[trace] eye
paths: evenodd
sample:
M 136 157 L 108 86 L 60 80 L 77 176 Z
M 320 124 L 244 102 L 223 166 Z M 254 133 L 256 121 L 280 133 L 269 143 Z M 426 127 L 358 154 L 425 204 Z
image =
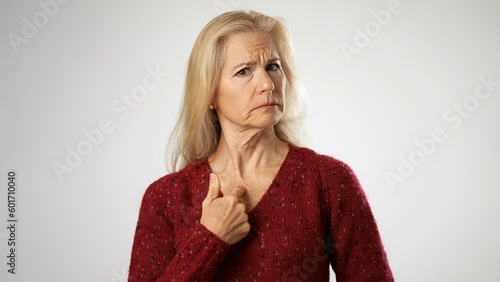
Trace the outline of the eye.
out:
M 244 68 L 240 70 L 236 73 L 236 76 L 245 76 L 250 74 L 250 69 L 248 68 Z
M 277 63 L 272 63 L 266 66 L 266 71 L 276 71 L 281 69 L 281 66 Z

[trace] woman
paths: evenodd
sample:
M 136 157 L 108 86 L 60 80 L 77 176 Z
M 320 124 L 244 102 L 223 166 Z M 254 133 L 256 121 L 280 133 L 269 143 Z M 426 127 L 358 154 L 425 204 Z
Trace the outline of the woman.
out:
M 164 176 L 150 185 L 143 198 L 132 251 L 128 281 L 328 281 L 330 263 L 336 273 L 337 281 L 393 281 L 392 276 L 374 218 L 356 177 L 347 165 L 335 159 L 298 146 L 299 109 L 297 87 L 291 46 L 283 24 L 276 19 L 254 12 L 230 12 L 214 18 L 202 31 L 196 41 L 189 60 L 184 97 L 179 120 L 171 141 L 177 147 L 173 159 L 175 173 Z

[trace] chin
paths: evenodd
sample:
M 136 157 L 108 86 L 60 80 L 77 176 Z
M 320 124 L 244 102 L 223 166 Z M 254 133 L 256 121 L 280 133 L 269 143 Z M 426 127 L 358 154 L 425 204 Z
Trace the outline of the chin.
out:
M 271 127 L 272 127 L 278 123 L 281 119 L 282 115 L 278 115 L 277 117 L 276 115 L 271 117 L 264 119 L 260 121 L 258 126 L 255 126 L 264 129 Z

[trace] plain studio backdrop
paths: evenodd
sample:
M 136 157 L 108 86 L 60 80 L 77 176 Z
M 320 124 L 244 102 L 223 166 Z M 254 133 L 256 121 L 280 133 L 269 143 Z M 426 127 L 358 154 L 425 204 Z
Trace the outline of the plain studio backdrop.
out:
M 15 207 L 16 231 L 0 228 L 0 281 L 126 281 L 132 242 L 141 199 L 148 185 L 166 173 L 164 152 L 167 139 L 178 113 L 188 56 L 197 35 L 208 21 L 226 10 L 254 10 L 283 18 L 291 30 L 299 74 L 307 96 L 309 147 L 347 162 L 357 174 L 372 206 L 397 281 L 500 281 L 500 204 L 500 126 L 500 2 L 487 0 L 473 1 L 388 0 L 366 1 L 267 1 L 259 0 L 159 1 L 14 1 L 2 0 L 0 6 L 1 52 L 0 157 L 1 163 L 0 226 L 8 226 L 8 172 L 14 169 L 16 174 Z M 15 239 L 15 265 L 8 265 L 11 255 L 10 238 Z

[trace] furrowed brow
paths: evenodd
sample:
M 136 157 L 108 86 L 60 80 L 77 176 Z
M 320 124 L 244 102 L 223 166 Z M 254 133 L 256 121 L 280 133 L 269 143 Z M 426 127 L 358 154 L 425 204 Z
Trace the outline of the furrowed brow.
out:
M 269 58 L 268 63 L 274 63 L 280 61 L 280 58 L 278 57 L 274 57 L 270 59 Z
M 248 66 L 246 67 L 251 66 L 256 64 L 256 61 L 248 61 L 250 62 L 245 62 L 237 65 L 232 68 L 232 70 L 233 72 L 240 69 L 241 67 Z

